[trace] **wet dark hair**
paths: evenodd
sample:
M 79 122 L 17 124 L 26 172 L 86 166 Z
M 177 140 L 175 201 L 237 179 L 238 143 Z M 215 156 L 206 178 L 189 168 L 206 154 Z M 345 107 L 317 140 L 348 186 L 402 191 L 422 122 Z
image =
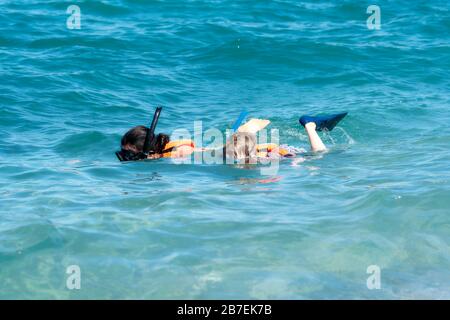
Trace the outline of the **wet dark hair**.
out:
M 166 134 L 160 133 L 156 136 L 156 140 L 155 149 L 157 152 L 157 153 L 162 154 L 165 147 L 170 141 L 170 137 Z
M 125 133 L 121 140 L 121 151 L 131 154 L 138 154 L 143 152 L 145 140 L 147 133 L 149 129 L 144 126 L 136 126 Z M 156 136 L 156 141 L 155 146 L 153 150 L 150 150 L 154 153 L 162 154 L 165 146 L 170 140 L 170 137 L 165 134 L 161 133 Z

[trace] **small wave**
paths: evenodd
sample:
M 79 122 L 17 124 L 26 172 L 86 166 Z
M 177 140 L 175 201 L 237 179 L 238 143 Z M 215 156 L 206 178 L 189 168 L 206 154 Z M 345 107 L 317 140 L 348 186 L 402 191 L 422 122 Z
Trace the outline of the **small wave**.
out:
M 36 221 L 38 222 L 27 221 L 19 224 L 15 223 L 10 226 L 3 224 L 0 233 L 2 241 L 0 243 L 0 259 L 16 257 L 19 255 L 26 254 L 40 250 L 50 248 L 55 248 L 60 246 L 63 244 L 63 240 L 56 228 L 50 221 Z

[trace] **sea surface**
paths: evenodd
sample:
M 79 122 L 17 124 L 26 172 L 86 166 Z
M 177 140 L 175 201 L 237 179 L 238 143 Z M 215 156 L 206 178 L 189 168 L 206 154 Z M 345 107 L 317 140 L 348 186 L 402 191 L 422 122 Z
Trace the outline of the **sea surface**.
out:
M 450 5 L 447 0 L 423 1 L 264 1 L 176 0 L 160 1 L 126 0 L 106 1 L 0 0 L 0 299 L 235 299 L 450 299 Z M 216 128 L 225 132 L 244 109 L 253 117 L 271 119 L 271 127 L 279 130 L 280 142 L 308 150 L 308 139 L 297 119 L 303 114 L 350 112 L 331 133 L 321 134 L 330 152 L 282 162 L 275 176 L 263 174 L 260 166 L 176 164 L 169 160 L 122 164 L 114 157 L 122 135 L 134 125 L 148 125 L 157 104 L 164 107 L 156 131 L 170 133 L 179 127 L 194 132 L 194 121 L 202 121 L 203 129 Z M 367 8 L 374 3 L 381 11 L 380 30 L 367 28 Z M 72 28 L 74 21 L 66 11 L 71 4 L 81 9 L 80 29 Z M 381 288 L 373 287 L 377 278 Z

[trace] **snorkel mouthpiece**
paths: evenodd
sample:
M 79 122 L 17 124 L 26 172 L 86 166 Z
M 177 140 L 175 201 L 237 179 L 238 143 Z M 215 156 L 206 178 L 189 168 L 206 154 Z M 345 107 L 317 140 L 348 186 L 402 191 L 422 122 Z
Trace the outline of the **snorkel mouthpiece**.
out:
M 142 152 L 136 153 L 126 150 L 122 150 L 115 153 L 117 157 L 121 162 L 130 161 L 142 160 L 147 159 L 148 155 L 156 153 L 155 147 L 156 143 L 156 138 L 154 133 L 156 128 L 157 123 L 162 109 L 162 107 L 157 107 L 154 114 L 152 122 L 150 128 L 148 128 Z

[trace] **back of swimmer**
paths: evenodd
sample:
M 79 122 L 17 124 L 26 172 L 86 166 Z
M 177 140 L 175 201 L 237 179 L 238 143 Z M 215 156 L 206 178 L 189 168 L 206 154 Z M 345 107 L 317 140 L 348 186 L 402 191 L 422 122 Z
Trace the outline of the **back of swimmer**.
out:
M 257 144 L 256 136 L 254 133 L 240 132 L 236 132 L 228 139 L 224 148 L 224 155 L 227 159 L 238 160 L 240 161 L 245 160 L 249 163 L 258 158 L 275 158 L 294 157 L 297 155 L 293 152 L 293 148 L 289 149 L 285 146 L 279 146 L 276 144 L 271 143 L 263 144 Z

